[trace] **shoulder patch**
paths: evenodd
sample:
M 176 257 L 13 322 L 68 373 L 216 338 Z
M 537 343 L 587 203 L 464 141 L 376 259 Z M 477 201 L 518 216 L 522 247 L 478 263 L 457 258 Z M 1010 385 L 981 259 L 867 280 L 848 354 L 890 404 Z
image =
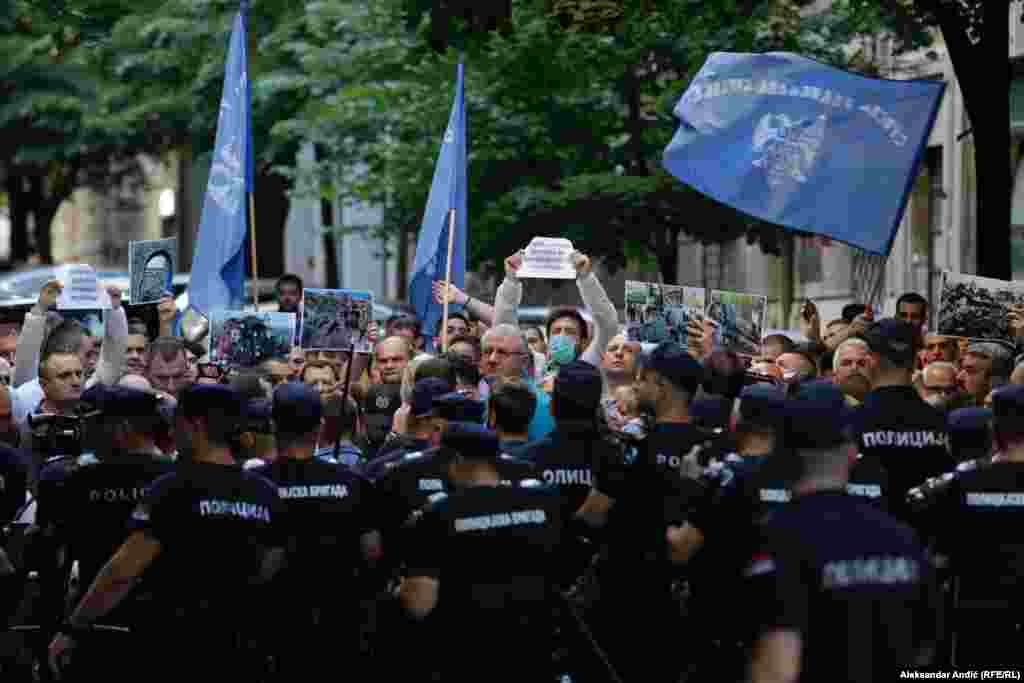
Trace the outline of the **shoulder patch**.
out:
M 543 482 L 537 479 L 526 479 L 519 482 L 519 486 L 525 488 L 539 488 L 544 486 Z
M 416 451 L 418 452 L 413 452 L 405 455 L 400 461 L 411 461 L 423 458 L 425 454 L 421 451 Z
M 435 504 L 446 499 L 448 497 L 447 493 L 442 492 L 438 492 L 431 495 L 427 498 L 429 504 Z
M 978 460 L 969 460 L 958 464 L 956 468 L 956 472 L 967 472 L 978 469 Z

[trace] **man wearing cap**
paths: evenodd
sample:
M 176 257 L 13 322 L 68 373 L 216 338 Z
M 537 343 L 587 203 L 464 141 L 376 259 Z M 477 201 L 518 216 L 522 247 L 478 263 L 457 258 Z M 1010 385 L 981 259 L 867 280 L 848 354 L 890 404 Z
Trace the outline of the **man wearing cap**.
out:
M 500 453 L 497 436 L 477 424 L 451 423 L 443 438 L 441 451 L 447 461 L 448 477 L 455 485 L 450 492 L 437 494 L 418 519 L 412 533 L 407 575 L 398 591 L 399 603 L 413 619 L 431 618 L 443 589 L 445 610 L 432 623 L 445 647 L 435 651 L 445 683 L 467 683 L 487 677 L 511 681 L 552 681 L 551 648 L 553 632 L 551 599 L 559 588 L 555 570 L 563 536 L 562 506 L 556 492 L 536 481 L 510 486 L 502 485 L 497 461 Z
M 159 398 L 154 394 L 124 387 L 109 387 L 99 384 L 83 392 L 82 401 L 98 413 L 90 422 L 90 438 L 94 440 L 95 458 L 72 470 L 65 480 L 57 500 L 41 501 L 37 521 L 42 526 L 53 526 L 58 545 L 66 549 L 66 566 L 77 560 L 79 565 L 79 586 L 88 587 L 124 541 L 126 522 L 152 482 L 173 469 L 156 446 L 156 438 L 164 426 L 158 410 Z M 103 624 L 137 628 L 144 622 L 152 596 L 138 590 L 104 617 Z M 135 650 L 124 642 L 104 641 L 101 637 L 92 648 L 88 646 L 76 662 L 76 672 L 96 674 L 108 667 L 112 646 L 129 651 Z
M 944 416 L 921 399 L 912 384 L 916 332 L 911 324 L 901 320 L 883 319 L 872 324 L 865 336 L 872 354 L 872 391 L 866 395 L 858 414 L 857 439 L 860 454 L 866 459 L 874 458 L 887 470 L 889 477 L 889 512 L 903 519 L 906 513 L 904 494 L 909 488 L 952 467 L 954 463 L 948 452 L 948 435 Z
M 918 514 L 918 521 L 936 540 L 936 551 L 949 557 L 956 580 L 952 628 L 956 635 L 953 664 L 958 667 L 1020 666 L 1024 660 L 1020 647 L 1022 597 L 1020 583 L 1024 568 L 1024 407 L 1024 386 L 1006 386 L 993 392 L 993 437 L 997 454 L 963 462 L 952 472 L 928 481 L 909 492 L 908 499 Z
M 991 425 L 993 416 L 991 408 L 960 408 L 949 413 L 947 420 L 950 439 L 950 453 L 957 462 L 990 458 L 993 451 L 993 442 Z
M 576 514 L 589 528 L 601 530 L 608 542 L 607 558 L 598 571 L 603 593 L 594 622 L 598 640 L 608 651 L 612 662 L 624 680 L 677 681 L 680 672 L 679 662 L 667 656 L 679 626 L 680 616 L 670 590 L 675 574 L 664 547 L 667 526 L 682 526 L 704 489 L 692 478 L 679 476 L 684 460 L 694 447 L 709 439 L 689 423 L 688 405 L 703 376 L 703 369 L 679 345 L 667 341 L 641 359 L 636 392 L 659 422 L 641 445 L 627 447 L 624 459 L 603 458 L 593 460 L 592 490 Z M 623 622 L 632 624 L 624 633 Z
M 931 569 L 925 551 L 913 531 L 878 509 L 850 497 L 845 490 L 856 451 L 842 398 L 834 388 L 835 398 L 794 399 L 787 403 L 785 430 L 786 445 L 792 449 L 796 470 L 792 501 L 768 521 L 746 570 L 755 638 L 751 656 L 750 678 L 753 682 L 812 680 L 880 681 L 893 676 L 893 672 L 926 664 L 922 657 L 934 643 Z
M 272 407 L 279 455 L 274 463 L 253 470 L 277 485 L 289 541 L 286 566 L 270 585 L 277 607 L 279 637 L 274 639 L 281 659 L 279 671 L 286 679 L 312 679 L 322 666 L 318 655 L 327 649 L 345 659 L 344 648 L 348 648 L 348 657 L 354 657 L 358 638 L 358 596 L 353 589 L 360 566 L 374 566 L 381 554 L 379 516 L 369 481 L 349 469 L 313 458 L 322 419 L 321 397 L 313 388 L 297 383 L 286 383 L 275 388 Z M 333 581 L 322 582 L 325 567 L 329 567 Z
M 282 566 L 284 541 L 280 527 L 280 503 L 275 486 L 263 478 L 240 469 L 232 445 L 245 424 L 245 403 L 237 392 L 224 385 L 192 385 L 181 391 L 176 416 L 176 433 L 180 458 L 174 471 L 155 480 L 129 518 L 127 539 L 101 570 L 72 615 L 50 645 L 50 667 L 57 673 L 66 666 L 69 654 L 94 624 L 102 623 L 142 578 L 146 580 L 154 596 L 145 630 L 140 632 L 138 655 L 159 663 L 161 674 L 180 679 L 231 680 L 246 666 L 236 646 L 238 631 L 260 625 L 239 617 L 251 603 L 250 584 L 267 581 Z M 180 655 L 167 657 L 167 644 L 173 642 Z
M 992 390 L 1008 383 L 1012 368 L 1012 349 L 1002 343 L 994 341 L 970 343 L 960 362 L 960 370 L 957 376 L 957 380 L 971 407 L 983 407 L 988 396 Z

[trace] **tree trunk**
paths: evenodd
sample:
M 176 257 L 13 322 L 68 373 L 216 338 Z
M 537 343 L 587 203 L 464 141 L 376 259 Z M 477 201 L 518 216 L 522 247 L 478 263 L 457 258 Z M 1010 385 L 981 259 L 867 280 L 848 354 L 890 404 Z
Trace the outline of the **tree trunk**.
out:
M 398 239 L 397 282 L 397 299 L 400 301 L 405 301 L 408 295 L 407 288 L 408 282 L 409 260 L 408 256 L 409 246 L 410 227 L 407 224 L 403 223 L 399 231 Z
M 324 233 L 325 266 L 326 274 L 326 287 L 330 289 L 335 289 L 340 287 L 338 272 L 338 268 L 336 244 L 336 239 L 341 239 L 340 237 L 336 237 L 329 231 Z
M 678 285 L 678 245 L 680 229 L 676 228 L 667 228 L 656 231 L 657 252 L 656 256 L 660 273 L 664 284 Z
M 624 81 L 624 101 L 627 110 L 626 123 L 626 131 L 629 135 L 629 139 L 626 145 L 628 160 L 628 174 L 635 176 L 649 176 L 642 140 L 643 124 L 641 113 L 640 82 L 634 65 L 627 65 Z
M 255 195 L 258 262 L 260 278 L 275 278 L 284 274 L 285 267 L 284 258 L 284 244 L 285 224 L 287 220 L 290 203 L 287 194 L 289 182 L 276 173 L 257 173 L 255 178 L 256 190 Z
M 11 227 L 10 240 L 10 258 L 12 265 L 26 262 L 29 256 L 28 229 L 28 222 L 29 208 L 23 185 L 24 177 L 12 172 L 7 175 L 6 190 L 9 198 Z
M 34 220 L 34 234 L 36 249 L 41 264 L 46 265 L 52 264 L 52 243 L 51 224 L 56 211 L 52 201 L 48 201 L 45 193 L 44 178 L 38 175 L 29 176 L 29 186 L 28 199 Z

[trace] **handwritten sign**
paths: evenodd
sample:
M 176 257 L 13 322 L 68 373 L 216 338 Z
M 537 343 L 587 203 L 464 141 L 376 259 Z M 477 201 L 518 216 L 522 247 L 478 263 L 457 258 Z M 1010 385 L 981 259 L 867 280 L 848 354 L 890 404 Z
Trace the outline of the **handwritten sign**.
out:
M 63 285 L 62 292 L 57 300 L 57 310 L 93 309 L 106 310 L 111 309 L 112 305 L 109 295 L 101 287 L 94 269 L 90 266 L 85 264 L 75 264 L 60 267 L 57 272 L 57 278 Z
M 517 274 L 517 278 L 554 279 L 575 279 L 577 274 L 572 261 L 572 256 L 574 249 L 571 241 L 561 238 L 538 238 L 532 240 L 524 253 L 523 263 Z

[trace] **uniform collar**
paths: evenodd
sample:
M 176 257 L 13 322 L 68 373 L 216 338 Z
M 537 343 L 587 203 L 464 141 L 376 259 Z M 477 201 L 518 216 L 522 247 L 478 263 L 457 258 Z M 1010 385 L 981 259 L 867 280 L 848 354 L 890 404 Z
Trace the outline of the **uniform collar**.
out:
M 912 397 L 920 401 L 920 399 L 914 387 L 909 385 L 902 386 L 886 386 L 875 389 L 866 395 L 862 405 L 866 407 L 875 405 L 891 398 L 905 398 Z

